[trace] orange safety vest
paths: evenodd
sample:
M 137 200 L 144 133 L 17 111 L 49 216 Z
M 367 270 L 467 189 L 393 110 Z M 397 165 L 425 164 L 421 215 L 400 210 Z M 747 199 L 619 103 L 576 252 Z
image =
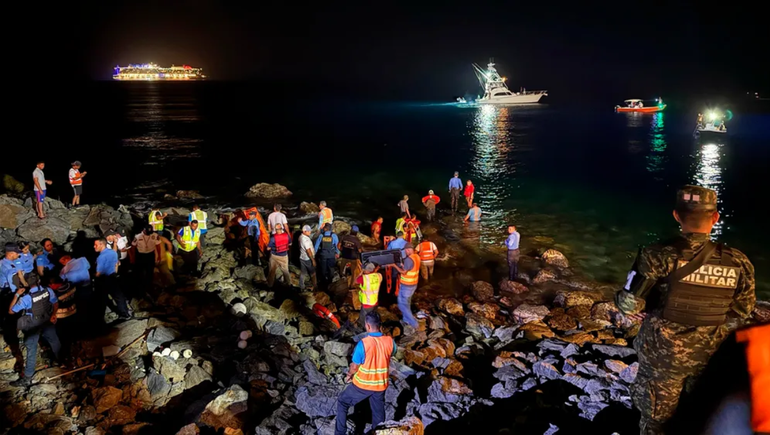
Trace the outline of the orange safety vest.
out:
M 327 207 L 322 210 L 321 210 L 319 214 L 322 215 L 323 219 L 322 224 L 331 223 L 333 222 L 333 214 L 331 209 Z
M 746 357 L 751 385 L 751 420 L 752 428 L 755 433 L 770 433 L 770 324 L 764 324 L 741 330 L 736 333 L 737 342 L 746 342 Z
M 433 262 L 437 254 L 438 250 L 433 242 L 427 241 L 423 241 L 418 247 L 419 255 L 421 262 Z
M 404 274 L 400 275 L 400 283 L 403 285 L 417 285 L 419 280 L 420 258 L 418 255 L 414 253 L 408 257 L 413 260 L 413 267 Z
M 369 391 L 385 391 L 388 386 L 388 370 L 393 350 L 394 344 L 392 337 L 383 335 L 378 337 L 370 336 L 364 337 L 361 341 L 364 347 L 365 359 L 364 363 L 359 366 L 357 371 L 353 378 L 353 384 L 361 389 Z
M 80 171 L 74 168 L 70 170 L 75 172 L 74 173 L 73 175 L 70 171 L 69 181 L 72 186 L 82 185 L 82 178 L 75 178 L 80 175 Z

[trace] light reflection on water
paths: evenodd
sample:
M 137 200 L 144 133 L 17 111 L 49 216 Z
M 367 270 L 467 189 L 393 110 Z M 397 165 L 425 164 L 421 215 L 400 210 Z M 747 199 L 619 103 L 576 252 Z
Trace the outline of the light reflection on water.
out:
M 663 181 L 662 171 L 664 170 L 668 159 L 666 152 L 667 146 L 665 131 L 664 116 L 664 112 L 656 112 L 652 117 L 651 126 L 649 135 L 650 145 L 650 150 L 646 157 L 647 163 L 646 169 L 653 174 L 653 178 L 657 181 Z
M 714 190 L 717 194 L 717 206 L 722 218 L 714 227 L 712 231 L 712 238 L 717 239 L 722 233 L 726 215 L 723 206 L 722 193 L 723 195 L 722 168 L 720 161 L 723 154 L 722 150 L 723 144 L 709 143 L 700 146 L 700 148 L 693 158 L 695 169 L 693 179 L 694 184 Z

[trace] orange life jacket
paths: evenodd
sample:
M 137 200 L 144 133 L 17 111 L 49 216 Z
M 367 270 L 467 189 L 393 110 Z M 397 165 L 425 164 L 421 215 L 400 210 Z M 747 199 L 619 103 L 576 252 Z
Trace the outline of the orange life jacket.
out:
M 369 391 L 385 391 L 388 386 L 388 370 L 393 350 L 394 344 L 392 336 L 377 336 L 379 337 L 370 336 L 364 337 L 361 341 L 364 347 L 365 359 L 364 363 L 359 366 L 357 371 L 353 378 L 353 384 L 362 389 Z
M 437 254 L 438 250 L 433 242 L 427 241 L 423 241 L 418 247 L 419 255 L 421 262 L 433 262 Z
M 69 181 L 72 186 L 82 185 L 82 178 L 74 178 L 76 177 L 80 175 L 80 171 L 76 169 L 73 168 L 72 171 L 74 171 L 74 177 L 73 176 L 69 176 Z
M 400 275 L 400 283 L 403 285 L 417 285 L 419 280 L 420 258 L 418 255 L 414 253 L 408 257 L 413 261 L 413 267 L 404 274 Z
M 752 428 L 755 433 L 770 433 L 770 324 L 764 324 L 741 330 L 736 333 L 736 339 L 740 342 L 746 342 L 746 357 L 751 385 L 751 420 Z
M 319 214 L 322 215 L 323 219 L 322 224 L 331 223 L 333 222 L 333 214 L 331 209 L 327 207 L 326 207 L 322 210 L 321 210 Z

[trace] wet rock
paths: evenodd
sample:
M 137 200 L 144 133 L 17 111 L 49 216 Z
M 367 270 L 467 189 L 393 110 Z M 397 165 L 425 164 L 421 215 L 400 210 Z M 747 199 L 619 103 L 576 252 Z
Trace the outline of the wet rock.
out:
M 136 410 L 124 405 L 117 405 L 109 409 L 107 417 L 107 421 L 110 426 L 123 425 L 133 422 L 137 414 Z
M 20 238 L 27 241 L 36 243 L 45 238 L 49 238 L 58 244 L 65 244 L 70 233 L 70 225 L 65 221 L 56 217 L 48 216 L 45 220 L 37 219 L 28 219 L 17 228 L 16 232 Z
M 523 325 L 519 327 L 519 331 L 523 334 L 524 338 L 531 341 L 538 340 L 545 338 L 555 337 L 555 333 L 546 325 L 541 321 L 533 321 Z
M 550 314 L 550 310 L 545 305 L 536 305 L 522 304 L 515 309 L 512 314 L 515 321 L 522 324 L 543 320 L 546 316 Z
M 280 198 L 284 198 L 292 195 L 292 192 L 285 187 L 277 183 L 272 184 L 266 183 L 259 183 L 249 188 L 251 189 L 245 194 L 246 197 L 267 199 Z
M 619 374 L 629 366 L 621 361 L 615 360 L 609 359 L 611 360 L 605 360 L 604 363 L 606 368 L 612 372 Z
M 29 218 L 33 217 L 33 213 L 28 209 L 18 204 L 0 204 L 0 228 L 16 229 L 20 225 Z
M 162 402 L 171 391 L 171 383 L 162 375 L 152 370 L 147 376 L 144 381 L 145 386 L 150 394 L 152 400 L 157 403 Z
M 522 284 L 515 281 L 511 281 L 507 279 L 503 279 L 499 284 L 500 290 L 501 293 L 505 292 L 507 293 L 511 293 L 516 295 L 528 292 L 529 288 Z
M 343 367 L 348 365 L 348 357 L 352 354 L 353 348 L 353 344 L 333 341 L 326 341 L 323 346 L 326 359 L 330 364 Z
M 554 300 L 554 305 L 561 307 L 567 310 L 573 307 L 586 305 L 588 308 L 588 315 L 590 315 L 590 310 L 594 303 L 602 300 L 604 296 L 600 292 L 577 290 L 563 290 L 558 292 Z
M 591 310 L 591 318 L 595 320 L 600 320 L 610 322 L 614 324 L 619 325 L 619 323 L 616 323 L 621 316 L 621 314 L 619 310 L 614 302 L 601 302 L 594 305 Z
M 569 263 L 566 257 L 560 252 L 554 249 L 548 249 L 540 256 L 541 260 L 545 262 L 546 264 L 558 267 L 565 268 L 569 268 Z
M 465 330 L 473 336 L 483 338 L 491 338 L 495 328 L 493 323 L 486 318 L 476 313 L 472 312 L 466 315 L 466 319 Z
M 553 435 L 559 431 L 559 427 L 553 424 L 549 423 L 549 427 L 543 435 Z
M 198 191 L 192 190 L 180 190 L 176 192 L 176 197 L 182 199 L 200 199 L 205 198 Z
M 318 205 L 314 203 L 310 202 L 306 202 L 304 201 L 299 204 L 299 209 L 302 213 L 306 215 L 310 214 L 315 215 L 319 213 L 320 209 Z
M 635 362 L 630 365 L 621 371 L 619 375 L 620 379 L 630 384 L 634 382 L 638 372 L 638 366 L 639 366 L 638 362 Z
M 330 417 L 336 415 L 336 404 L 338 396 L 344 388 L 344 385 L 306 385 L 298 388 L 295 396 L 297 408 L 310 417 Z
M 149 352 L 153 352 L 161 346 L 174 340 L 180 337 L 180 333 L 174 329 L 162 325 L 158 325 L 150 332 L 147 338 L 147 349 Z
M 594 401 L 588 396 L 580 396 L 577 406 L 581 411 L 580 416 L 589 420 L 592 421 L 598 413 L 609 405 L 601 401 Z
M 603 345 L 595 344 L 591 347 L 595 350 L 608 356 L 613 357 L 625 358 L 634 355 L 636 355 L 636 351 L 632 348 L 619 346 L 609 345 Z
M 227 389 L 206 405 L 205 409 L 199 417 L 199 423 L 212 427 L 216 429 L 223 428 L 232 428 L 237 429 L 242 426 L 242 415 L 247 409 L 248 393 L 236 384 Z
M 212 381 L 211 375 L 199 366 L 192 365 L 184 376 L 184 385 L 185 389 L 189 389 L 194 387 L 204 382 Z
M 539 361 L 532 365 L 532 370 L 534 374 L 542 378 L 550 380 L 556 379 L 560 379 L 562 376 L 557 368 L 551 364 L 547 363 L 543 361 Z
M 498 305 L 490 302 L 482 303 L 476 302 L 472 302 L 467 306 L 471 311 L 482 316 L 487 319 L 493 321 L 495 320 L 500 309 Z
M 2 186 L 4 191 L 11 193 L 21 194 L 25 188 L 24 184 L 17 180 L 13 176 L 6 174 L 2 174 Z M 5 195 L 1 195 L 4 197 L 11 198 Z
M 576 330 L 573 330 L 559 337 L 561 340 L 581 346 L 587 343 L 594 343 L 599 341 L 595 336 L 585 332 Z
M 438 309 L 448 314 L 456 316 L 464 316 L 465 314 L 462 304 L 458 300 L 454 298 L 441 298 L 436 301 L 436 305 Z
M 375 428 L 374 435 L 424 435 L 424 425 L 420 419 L 414 416 L 409 416 L 399 421 L 394 421 L 390 420 L 382 423 Z
M 200 430 L 198 426 L 194 423 L 190 423 L 182 427 L 176 434 L 177 435 L 198 435 L 200 434 Z
M 556 280 L 558 278 L 557 274 L 553 270 L 547 269 L 540 269 L 532 280 L 532 284 L 541 284 L 547 282 Z
M 563 308 L 554 308 L 546 320 L 546 322 L 552 329 L 560 331 L 566 331 L 571 330 L 577 327 L 577 321 L 572 317 L 566 314 Z
M 494 290 L 493 286 L 489 283 L 482 281 L 477 281 L 472 284 L 471 289 L 471 295 L 479 301 L 483 302 L 494 301 Z
M 98 388 L 91 391 L 91 396 L 97 413 L 102 413 L 117 405 L 121 401 L 123 393 L 120 389 L 110 386 Z

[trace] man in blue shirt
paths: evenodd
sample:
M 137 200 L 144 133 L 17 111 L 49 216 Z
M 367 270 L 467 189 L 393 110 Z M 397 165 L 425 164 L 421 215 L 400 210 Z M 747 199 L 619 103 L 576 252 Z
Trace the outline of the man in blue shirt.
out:
M 126 299 L 124 295 L 117 284 L 117 270 L 119 262 L 117 251 L 108 248 L 106 239 L 100 238 L 94 242 L 94 249 L 99 254 L 96 261 L 96 285 L 97 299 L 99 302 L 98 307 L 93 314 L 96 322 L 100 324 L 100 317 L 103 321 L 104 309 L 108 301 L 107 298 L 108 294 L 113 300 L 114 304 L 114 310 L 118 315 L 120 319 L 130 319 L 130 315 Z
M 256 211 L 250 211 L 247 220 L 243 220 L 242 218 L 238 217 L 237 221 L 239 225 L 247 228 L 247 235 L 249 236 L 251 249 L 252 261 L 255 264 L 261 264 L 259 253 L 259 240 L 261 232 L 259 220 L 256 215 Z
M 480 220 L 482 212 L 481 210 L 475 202 L 469 210 L 464 219 L 464 221 L 476 222 L 480 222 Z
M 397 249 L 401 251 L 402 258 L 405 258 L 404 248 L 408 245 L 403 232 L 401 230 L 396 234 L 397 238 L 389 242 L 389 243 L 386 249 L 389 250 L 395 250 Z
M 332 224 L 326 223 L 323 227 L 323 232 L 316 240 L 314 247 L 319 258 L 320 274 L 321 281 L 326 285 L 331 284 L 333 277 L 333 271 L 336 264 L 336 259 L 339 258 L 340 251 L 338 246 L 339 242 L 337 235 L 332 232 Z
M 30 275 L 27 279 L 28 292 L 18 276 L 14 278 L 18 288 L 9 307 L 9 314 L 15 314 L 23 312 L 21 316 L 29 316 L 26 322 L 19 322 L 20 327 L 26 326 L 31 329 L 22 329 L 24 333 L 24 343 L 27 350 L 24 373 L 24 377 L 11 383 L 15 387 L 26 387 L 30 385 L 35 371 L 39 338 L 43 336 L 49 344 L 58 360 L 61 345 L 54 326 L 56 322 L 56 311 L 58 307 L 58 300 L 54 292 L 50 289 L 39 285 L 38 276 Z
M 75 284 L 78 288 L 89 286 L 91 285 L 91 279 L 89 271 L 90 265 L 86 258 L 79 258 L 73 259 L 68 256 L 63 256 L 60 261 L 63 266 L 64 266 L 60 273 L 62 280 Z
M 518 276 L 518 264 L 520 256 L 519 244 L 520 242 L 520 234 L 516 231 L 516 227 L 511 225 L 508 228 L 509 237 L 504 241 L 507 248 L 507 260 L 509 268 L 509 280 L 514 281 Z
M 39 253 L 35 261 L 35 262 L 39 276 L 44 276 L 49 273 L 54 269 L 55 265 L 52 260 L 52 255 L 55 254 L 53 242 L 50 239 L 46 238 L 41 241 L 42 248 L 43 246 L 43 251 Z
M 0 262 L 0 293 L 7 289 L 12 291 L 16 291 L 16 287 L 13 283 L 13 277 L 19 274 L 23 274 L 20 267 L 15 263 L 18 261 L 21 251 L 15 243 L 7 243 L 5 246 L 5 256 Z
M 454 176 L 450 179 L 449 184 L 449 191 L 451 195 L 451 207 L 452 211 L 457 211 L 457 205 L 460 194 L 463 188 L 463 185 L 458 172 L 454 172 Z

